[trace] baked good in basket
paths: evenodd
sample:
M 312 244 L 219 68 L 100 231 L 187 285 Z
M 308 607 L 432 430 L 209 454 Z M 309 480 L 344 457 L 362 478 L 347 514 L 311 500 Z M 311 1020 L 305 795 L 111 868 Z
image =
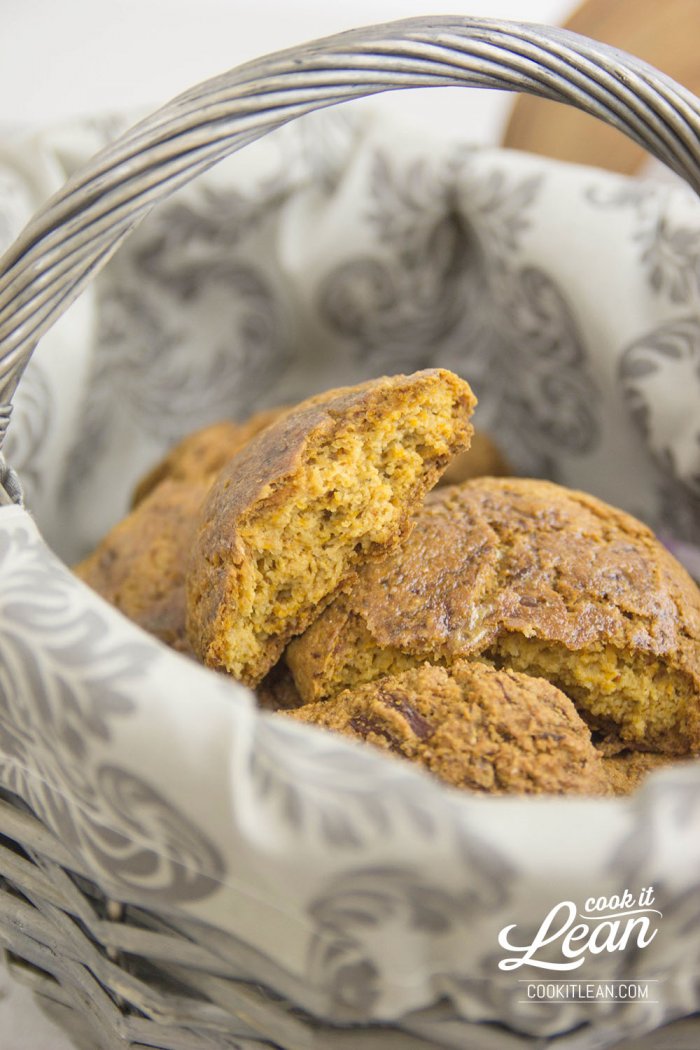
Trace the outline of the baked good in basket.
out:
M 277 418 L 284 409 L 260 411 L 242 423 L 222 421 L 189 434 L 180 442 L 136 484 L 133 495 L 131 512 L 111 529 L 94 551 L 73 568 L 76 574 L 104 598 L 144 629 L 175 649 L 190 652 L 185 630 L 185 569 L 199 510 L 217 473 L 249 440 Z
M 139 480 L 134 489 L 131 513 L 111 529 L 94 551 L 75 567 L 76 575 L 151 634 L 180 651 L 190 651 L 185 636 L 184 574 L 192 533 L 192 521 L 217 473 L 259 432 L 292 409 L 287 405 L 260 411 L 241 423 L 225 420 L 201 428 L 188 435 Z M 507 473 L 507 464 L 494 442 L 482 432 L 474 431 L 470 448 L 450 462 L 438 485 L 447 477 L 455 480 L 487 473 Z M 280 674 L 258 690 L 262 706 L 287 707 L 288 702 L 279 702 Z M 286 687 L 297 692 L 288 671 L 284 677 Z M 316 403 L 331 395 L 323 394 L 314 396 Z M 297 693 L 295 707 L 301 702 Z
M 331 604 L 305 634 L 290 645 L 286 657 L 302 697 L 307 703 L 334 695 L 344 689 L 430 661 L 450 665 L 457 659 L 483 657 L 497 664 L 550 680 L 570 696 L 610 751 L 627 747 L 681 754 L 700 749 L 700 596 L 695 583 L 642 523 L 594 498 L 547 482 L 522 479 L 479 479 L 432 494 L 414 519 L 414 530 L 398 551 L 364 566 L 354 587 Z
M 457 660 L 449 669 L 428 664 L 348 690 L 332 698 L 288 712 L 290 718 L 331 729 L 420 764 L 444 782 L 479 792 L 536 794 L 540 793 L 601 795 L 608 793 L 608 781 L 601 757 L 592 744 L 590 731 L 566 695 L 544 680 L 508 670 L 498 670 L 483 663 Z
M 255 437 L 218 476 L 204 507 L 192 550 L 187 579 L 187 633 L 194 652 L 209 666 L 223 669 L 247 684 L 256 684 L 276 662 L 290 637 L 304 630 L 335 594 L 350 582 L 359 564 L 396 546 L 410 529 L 410 517 L 454 454 L 468 447 L 472 427 L 468 421 L 476 401 L 467 383 L 446 370 L 432 369 L 406 376 L 383 378 L 306 401 Z
M 196 480 L 180 481 L 169 478 L 159 484 L 121 521 L 107 534 L 95 550 L 74 568 L 75 573 L 87 584 L 142 628 L 176 649 L 189 650 L 185 635 L 185 567 L 199 510 L 213 479 L 205 476 Z

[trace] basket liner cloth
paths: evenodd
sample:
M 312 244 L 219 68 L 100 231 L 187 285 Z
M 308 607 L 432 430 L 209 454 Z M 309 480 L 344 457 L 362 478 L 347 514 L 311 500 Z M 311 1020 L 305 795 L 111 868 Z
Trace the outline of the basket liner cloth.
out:
M 195 426 L 366 376 L 440 363 L 469 378 L 481 400 L 478 422 L 496 436 L 519 469 L 592 490 L 691 544 L 698 538 L 700 206 L 684 189 L 635 181 L 495 150 L 473 150 L 457 139 L 414 140 L 409 132 L 373 119 L 332 115 L 285 129 L 193 184 L 149 218 L 38 349 L 18 393 L 7 456 L 24 481 L 28 508 L 0 509 L 0 786 L 35 811 L 62 843 L 74 872 L 97 882 L 109 896 L 152 909 L 182 931 L 204 929 L 208 946 L 223 958 L 247 959 L 245 975 L 316 1017 L 338 1023 L 393 1022 L 446 1045 L 465 1046 L 471 1022 L 498 1021 L 524 1036 L 556 1037 L 566 1047 L 600 1047 L 700 1007 L 700 770 L 683 766 L 656 774 L 632 800 L 483 799 L 448 790 L 412 767 L 320 731 L 256 711 L 248 691 L 155 643 L 81 584 L 38 533 L 66 560 L 78 556 L 124 511 L 132 481 L 169 443 Z M 654 885 L 661 932 L 646 949 L 589 956 L 581 977 L 659 981 L 649 1003 L 523 1002 L 517 975 L 499 970 L 498 930 L 514 923 L 524 944 L 554 904 Z M 97 145 L 106 125 L 57 132 L 4 156 L 1 180 L 8 236 L 48 189 Z

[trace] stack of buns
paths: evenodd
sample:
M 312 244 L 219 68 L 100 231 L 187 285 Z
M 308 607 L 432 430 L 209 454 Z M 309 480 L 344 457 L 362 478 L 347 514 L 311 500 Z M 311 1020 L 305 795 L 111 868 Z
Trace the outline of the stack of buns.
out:
M 261 706 L 298 721 L 326 728 L 419 764 L 452 786 L 485 793 L 628 794 L 653 768 L 700 753 L 700 591 L 684 569 L 640 522 L 592 497 L 545 481 L 508 477 L 508 468 L 491 439 L 474 432 L 470 420 L 476 401 L 467 383 L 446 370 L 433 369 L 327 392 L 291 407 L 260 413 L 244 424 L 220 423 L 188 437 L 138 484 L 131 512 L 78 567 L 77 575 L 134 621 L 167 644 L 255 689 Z

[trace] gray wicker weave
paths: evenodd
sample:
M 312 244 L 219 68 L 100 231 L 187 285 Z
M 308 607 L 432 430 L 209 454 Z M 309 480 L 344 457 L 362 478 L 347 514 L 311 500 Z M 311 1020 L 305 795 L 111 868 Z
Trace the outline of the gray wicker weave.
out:
M 310 111 L 369 94 L 406 87 L 460 85 L 530 92 L 577 106 L 622 130 L 700 191 L 700 103 L 691 94 L 639 60 L 555 28 L 483 20 L 446 18 L 412 20 L 358 30 L 253 62 L 191 89 L 131 130 L 99 155 L 42 209 L 3 258 L 0 271 L 0 445 L 10 418 L 11 398 L 36 343 L 154 205 L 219 160 L 284 123 Z M 0 937 L 15 972 L 26 978 L 58 1017 L 91 1047 L 160 1047 L 175 1050 L 268 1046 L 297 1050 L 429 1047 L 420 1036 L 422 1018 L 414 1016 L 403 1029 L 329 1029 L 247 978 L 251 968 L 242 946 L 195 922 L 108 901 L 103 891 L 74 871 L 72 857 L 53 833 L 12 793 L 3 789 L 0 799 Z M 485 1030 L 477 1046 L 522 1046 L 524 1041 L 504 1031 Z M 0 503 L 20 499 L 15 477 L 2 466 Z M 442 1045 L 463 1046 L 444 1033 Z M 684 1045 L 671 1037 L 654 1045 Z

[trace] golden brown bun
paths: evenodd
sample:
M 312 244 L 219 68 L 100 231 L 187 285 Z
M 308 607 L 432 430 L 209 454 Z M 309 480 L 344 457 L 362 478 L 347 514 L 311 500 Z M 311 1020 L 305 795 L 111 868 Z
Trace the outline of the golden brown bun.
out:
M 495 663 L 548 679 L 569 695 L 590 724 L 608 737 L 608 750 L 627 747 L 681 754 L 700 749 L 700 604 L 698 587 L 642 523 L 592 497 L 542 481 L 486 478 L 434 492 L 415 516 L 413 532 L 398 551 L 362 567 L 355 585 L 325 610 L 303 637 L 290 644 L 286 657 L 302 697 L 309 703 L 387 673 L 395 673 L 425 661 L 451 665 L 456 659 L 483 655 Z
M 287 712 L 288 717 L 337 731 L 418 763 L 450 785 L 479 792 L 539 794 L 543 793 L 601 795 L 610 793 L 601 758 L 591 743 L 591 733 L 567 697 L 544 680 L 459 659 L 448 669 L 427 664 L 338 694 L 335 698 Z
M 90 555 L 73 569 L 80 578 L 130 619 L 169 645 L 182 651 L 190 650 L 185 635 L 185 567 L 200 508 L 210 487 L 210 480 L 186 481 L 165 480 L 159 485 L 124 519 L 113 528 Z
M 410 376 L 383 378 L 306 401 L 253 438 L 218 476 L 204 507 L 189 566 L 187 591 L 188 635 L 195 653 L 209 666 L 224 669 L 245 683 L 256 685 L 277 660 L 289 638 L 303 630 L 332 596 L 352 579 L 358 565 L 393 548 L 408 533 L 410 515 L 456 453 L 468 447 L 472 429 L 468 421 L 476 401 L 467 383 L 451 373 L 433 368 Z

